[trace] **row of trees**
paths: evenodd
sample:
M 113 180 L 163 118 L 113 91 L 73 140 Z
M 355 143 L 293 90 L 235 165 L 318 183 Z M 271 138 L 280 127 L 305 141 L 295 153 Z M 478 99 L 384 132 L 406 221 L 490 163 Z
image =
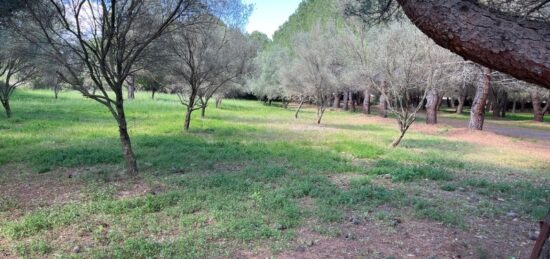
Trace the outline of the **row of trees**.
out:
M 382 26 L 371 27 L 353 18 L 349 18 L 344 24 L 338 21 L 319 22 L 308 31 L 295 34 L 290 47 L 274 43 L 256 58 L 258 70 L 248 85 L 251 92 L 267 101 L 278 99 L 286 103 L 292 100 L 300 103 L 296 113 L 296 118 L 304 102 L 309 102 L 317 106 L 317 123 L 321 123 L 322 117 L 328 106 L 339 107 L 342 100 L 347 110 L 349 102 L 353 110 L 362 102 L 366 113 L 370 113 L 372 100 L 378 100 L 380 114 L 387 117 L 388 111 L 397 117 L 400 133 L 392 145 L 397 146 L 411 125 L 416 119 L 418 111 L 425 108 L 427 124 L 436 124 L 438 110 L 445 99 L 451 107 L 456 107 L 457 113 L 462 113 L 466 102 L 470 97 L 473 101 L 470 128 L 482 130 L 485 111 L 489 108 L 497 116 L 504 117 L 509 101 L 516 103 L 524 103 L 531 98 L 536 121 L 543 121 L 543 116 L 548 110 L 550 94 L 548 90 L 531 85 L 497 72 L 488 72 L 483 67 L 467 61 L 436 44 L 407 21 L 395 22 Z
M 15 88 L 32 78 L 58 89 L 58 85 L 64 85 L 105 106 L 117 123 L 128 175 L 137 175 L 138 169 L 129 134 L 124 105 L 125 101 L 123 90 L 128 87 L 128 97 L 132 99 L 136 81 L 152 89 L 159 90 L 161 84 L 180 96 L 187 112 L 184 128 L 189 129 L 191 112 L 199 108 L 205 109 L 209 100 L 219 89 L 240 83 L 241 78 L 249 72 L 251 60 L 256 54 L 256 44 L 241 32 L 251 11 L 251 6 L 239 0 L 212 1 L 208 0 L 170 0 L 161 2 L 144 0 L 121 1 L 99 0 L 34 0 L 14 1 L 9 10 L 2 10 L 0 36 L 4 45 L 0 52 L 1 101 L 9 118 L 11 114 L 9 99 Z

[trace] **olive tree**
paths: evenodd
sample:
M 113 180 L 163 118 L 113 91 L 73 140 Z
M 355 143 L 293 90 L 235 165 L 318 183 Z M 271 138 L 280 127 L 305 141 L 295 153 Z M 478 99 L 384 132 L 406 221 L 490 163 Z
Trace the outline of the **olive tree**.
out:
M 171 0 L 159 2 L 144 0 L 114 1 L 102 0 L 42 0 L 38 1 L 24 0 L 26 12 L 20 15 L 19 20 L 24 22 L 14 23 L 27 39 L 46 44 L 47 57 L 54 63 L 60 64 L 64 69 L 58 73 L 61 79 L 85 96 L 102 104 L 108 109 L 117 123 L 123 152 L 126 163 L 127 174 L 136 175 L 139 171 L 128 131 L 128 127 L 124 105 L 123 89 L 125 81 L 138 69 L 136 65 L 142 59 L 147 48 L 178 20 L 180 24 L 193 23 L 193 17 L 207 10 L 203 2 L 196 0 Z M 84 83 L 83 76 L 92 80 L 95 91 L 90 91 L 90 87 Z
M 21 38 L 2 28 L 0 31 L 0 40 L 3 46 L 0 49 L 0 101 L 5 111 L 6 116 L 10 118 L 12 114 L 10 103 L 10 98 L 15 89 L 30 79 L 35 72 L 35 67 L 32 62 L 35 53 L 31 44 L 22 40 Z
M 408 23 L 393 23 L 386 29 L 381 29 L 379 37 L 375 40 L 371 49 L 373 60 L 370 68 L 375 76 L 371 77 L 372 84 L 381 94 L 390 112 L 396 115 L 400 134 L 392 143 L 392 147 L 398 146 L 407 131 L 416 119 L 416 114 L 420 110 L 427 95 L 432 91 L 436 90 L 436 86 L 442 79 L 447 65 L 440 58 L 448 54 Z M 419 96 L 415 101 L 411 100 L 413 95 Z M 428 100 L 428 106 L 432 100 Z
M 314 102 L 317 107 L 317 123 L 320 124 L 324 114 L 332 99 L 333 92 L 337 92 L 338 88 L 341 84 L 345 63 L 343 56 L 335 38 L 337 32 L 334 26 L 329 26 L 323 27 L 318 23 L 311 32 L 298 34 L 294 39 L 293 46 L 294 58 L 290 64 L 282 75 L 285 87 L 290 88 L 301 96 L 307 96 Z
M 201 17 L 199 22 L 193 26 L 173 31 L 165 39 L 166 45 L 170 58 L 168 66 L 170 70 L 172 85 L 180 100 L 181 104 L 187 108 L 184 123 L 184 131 L 188 131 L 190 126 L 192 112 L 201 108 L 203 117 L 210 98 L 221 88 L 228 86 L 233 83 L 237 83 L 247 72 L 255 51 L 252 44 L 237 30 L 229 28 L 215 17 L 207 15 Z

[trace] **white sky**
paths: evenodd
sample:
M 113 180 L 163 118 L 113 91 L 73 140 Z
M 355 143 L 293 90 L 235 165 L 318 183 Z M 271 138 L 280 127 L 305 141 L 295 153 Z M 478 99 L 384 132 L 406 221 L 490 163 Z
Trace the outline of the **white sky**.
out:
M 254 10 L 249 20 L 249 23 L 246 28 L 247 32 L 259 31 L 265 33 L 271 38 L 273 34 L 288 18 L 298 7 L 301 0 L 246 0 L 247 3 L 252 3 L 255 5 Z

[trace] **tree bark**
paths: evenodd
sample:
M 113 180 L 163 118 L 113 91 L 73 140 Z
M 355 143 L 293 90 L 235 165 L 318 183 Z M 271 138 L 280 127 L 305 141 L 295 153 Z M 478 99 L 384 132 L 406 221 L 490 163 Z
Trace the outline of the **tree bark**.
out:
M 299 115 L 299 111 L 300 112 L 305 100 L 306 99 L 302 97 L 300 101 L 300 103 L 297 109 L 295 114 L 295 118 L 298 119 Z
M 184 123 L 184 132 L 188 132 L 190 128 L 191 118 L 192 113 L 195 105 L 196 99 L 196 93 L 192 92 L 189 97 Z
M 115 103 L 118 118 L 117 119 L 118 124 L 119 128 L 119 133 L 123 152 L 126 164 L 126 171 L 128 175 L 132 176 L 136 176 L 138 173 L 137 161 L 134 154 L 129 134 L 128 135 L 127 124 L 122 100 L 117 100 L 116 105 Z M 122 99 L 122 97 L 117 96 L 117 99 Z
M 9 103 L 9 99 L 4 100 L 6 101 L 2 101 L 2 104 L 4 108 L 5 112 L 7 118 L 11 118 L 12 114 L 11 108 Z
M 435 90 L 430 90 L 428 93 L 427 97 L 426 112 L 426 123 L 431 125 L 436 124 L 437 124 L 437 120 L 438 102 L 441 98 L 439 97 L 439 93 Z
M 550 100 L 547 100 L 545 107 L 542 107 L 542 102 L 539 95 L 538 91 L 534 90 L 531 93 L 532 103 L 533 107 L 534 121 L 539 122 L 543 122 L 545 113 L 548 111 L 550 104 Z
M 371 90 L 367 89 L 365 90 L 364 91 L 364 96 L 363 105 L 364 113 L 366 114 L 370 114 L 371 112 L 371 98 L 370 91 Z
M 462 114 L 463 112 L 464 107 L 466 99 L 466 96 L 460 96 L 458 99 L 458 105 L 456 111 L 457 114 Z
M 356 112 L 357 96 L 355 93 L 351 92 L 349 92 L 349 98 L 351 106 L 351 110 L 352 112 Z
M 344 94 L 343 98 L 344 106 L 344 110 L 347 111 L 349 110 L 349 96 L 350 96 L 348 91 L 345 91 Z
M 491 69 L 484 67 L 483 82 L 477 86 L 476 93 L 474 100 L 472 104 L 472 108 L 470 113 L 470 117 L 469 128 L 475 130 L 482 130 L 483 128 L 485 113 L 485 108 L 490 89 L 491 73 Z
M 155 96 L 156 90 L 152 90 L 152 100 L 156 99 L 155 98 Z
M 128 76 L 127 82 L 128 84 L 127 91 L 128 89 L 128 100 L 134 100 L 135 98 L 135 81 L 133 76 Z
M 333 109 L 337 109 L 340 108 L 340 94 L 336 93 L 334 94 L 333 95 L 334 99 L 333 102 L 333 106 L 332 104 Z
M 471 60 L 484 66 L 512 75 L 518 79 L 537 84 L 546 88 L 550 89 L 550 36 L 550 27 L 549 23 L 528 20 L 523 17 L 504 14 L 490 10 L 475 1 L 453 0 L 440 1 L 426 0 L 396 0 L 402 7 L 405 13 L 416 26 L 439 45 L 450 50 L 466 59 Z
M 383 95 L 380 95 L 379 102 L 379 106 L 378 111 L 379 109 L 379 115 L 380 117 L 387 118 L 387 103 Z
M 201 108 L 201 118 L 205 118 L 205 114 L 206 108 L 207 107 L 203 106 Z

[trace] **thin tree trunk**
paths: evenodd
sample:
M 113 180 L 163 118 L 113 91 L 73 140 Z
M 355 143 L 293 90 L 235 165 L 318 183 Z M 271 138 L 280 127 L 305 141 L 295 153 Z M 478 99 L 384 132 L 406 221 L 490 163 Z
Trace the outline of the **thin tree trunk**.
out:
M 351 105 L 351 110 L 352 112 L 356 112 L 357 96 L 358 95 L 352 92 L 349 93 L 349 98 Z
M 438 102 L 441 98 L 439 97 L 439 93 L 435 90 L 430 90 L 428 93 L 427 97 L 426 112 L 426 123 L 429 124 L 434 125 L 432 124 L 437 124 L 437 120 Z
M 517 101 L 515 100 L 513 100 L 512 113 L 515 114 L 516 112 L 517 105 Z
M 154 90 L 152 90 L 152 99 L 154 100 L 155 99 L 155 95 L 156 91 Z
M 504 14 L 487 8 L 476 1 L 454 0 L 439 1 L 427 0 L 396 0 L 402 7 L 404 12 L 416 26 L 439 45 L 450 50 L 466 59 L 482 65 L 511 75 L 518 79 L 537 84 L 550 89 L 550 38 L 544 35 L 550 35 L 550 26 L 540 21 L 532 21 L 522 16 Z
M 205 116 L 206 106 L 202 106 L 201 109 L 201 118 L 205 118 Z
M 220 97 L 217 97 L 216 99 L 215 106 L 216 104 L 216 108 L 220 108 L 221 107 L 222 99 L 224 98 Z
M 318 110 L 318 117 L 317 124 L 320 124 L 325 111 L 325 107 L 323 105 L 322 107 L 321 105 L 320 110 Z
M 450 97 L 447 97 L 446 100 L 447 108 L 452 108 L 451 101 Z
M 475 130 L 482 130 L 483 128 L 485 112 L 485 108 L 490 89 L 491 75 L 491 69 L 487 68 L 484 68 L 483 82 L 477 86 L 476 93 L 472 106 L 470 117 L 469 128 Z
M 371 108 L 370 104 L 371 100 L 370 91 L 371 90 L 367 89 L 365 90 L 364 91 L 364 96 L 363 105 L 364 113 L 366 114 L 370 114 L 371 112 Z
M 378 107 L 379 112 L 379 116 L 384 117 L 382 118 L 387 118 L 387 103 L 383 95 L 380 95 L 379 102 L 379 109 Z
M 347 111 L 349 110 L 349 93 L 350 92 L 346 91 L 345 90 L 343 99 L 344 105 L 344 110 Z
M 134 154 L 129 134 L 128 135 L 127 123 L 123 104 L 122 100 L 122 96 L 119 97 L 117 96 L 117 103 L 115 104 L 117 112 L 117 116 L 118 116 L 117 120 L 119 128 L 119 133 L 123 152 L 126 163 L 126 171 L 128 175 L 132 176 L 136 176 L 138 173 L 137 161 Z
M 520 103 L 520 111 L 521 113 L 525 112 L 525 110 L 526 102 L 523 100 L 521 100 Z
M 299 116 L 299 113 L 304 103 L 305 98 L 302 97 L 300 101 L 300 103 L 296 111 L 295 116 L 296 120 Z
M 400 144 L 405 135 L 406 131 L 401 131 L 400 134 L 400 136 L 392 142 L 391 147 L 395 148 L 396 147 Z
M 457 114 L 462 114 L 463 112 L 464 107 L 466 99 L 466 96 L 460 96 L 458 99 L 458 105 L 456 111 Z
M 190 128 L 191 118 L 192 113 L 195 105 L 196 97 L 196 93 L 191 93 L 191 96 L 190 94 L 189 99 L 186 112 L 184 123 L 184 132 L 188 132 Z
M 12 114 L 11 108 L 9 102 L 9 98 L 8 100 L 7 97 L 5 101 L 2 101 L 2 104 L 4 108 L 5 112 L 7 118 L 11 118 Z

